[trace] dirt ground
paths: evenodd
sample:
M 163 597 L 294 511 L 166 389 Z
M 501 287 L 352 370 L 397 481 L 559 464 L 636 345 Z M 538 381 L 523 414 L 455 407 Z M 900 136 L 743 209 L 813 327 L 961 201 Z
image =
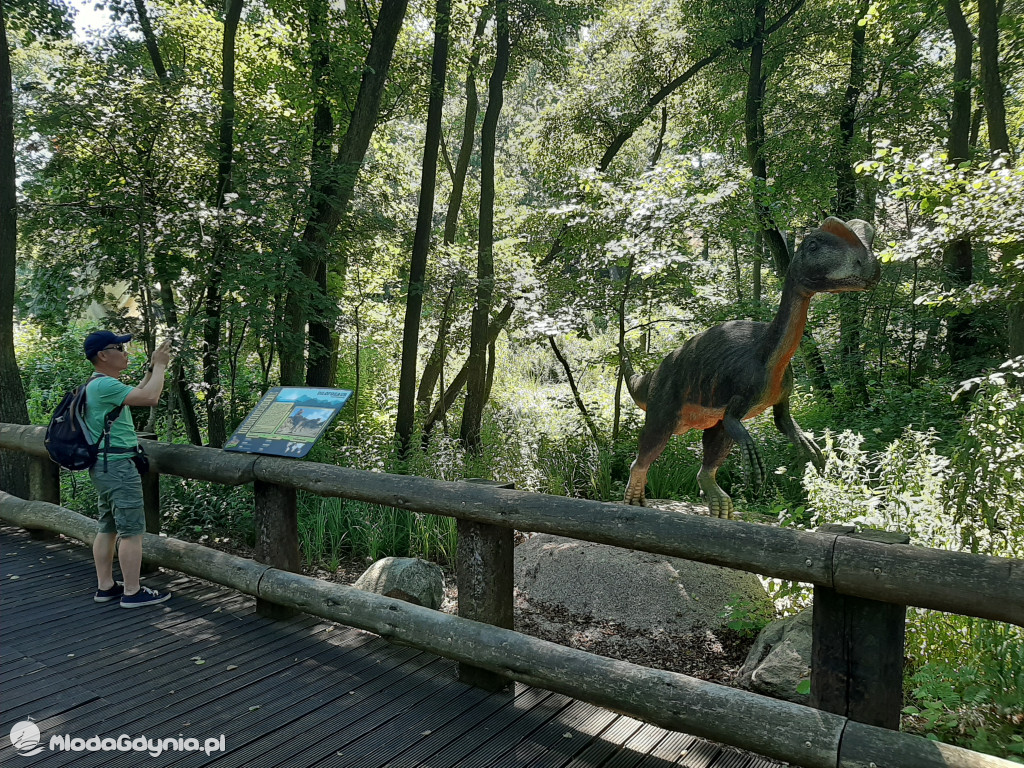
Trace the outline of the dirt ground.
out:
M 514 618 L 516 630 L 535 637 L 584 651 L 649 667 L 686 674 L 703 680 L 731 685 L 753 642 L 753 637 L 745 637 L 730 630 L 719 631 L 701 630 L 686 634 L 672 634 L 656 626 L 656 617 L 651 617 L 654 624 L 649 632 L 639 632 L 591 617 L 574 615 L 559 607 L 532 605 L 517 595 Z M 341 565 L 334 574 L 318 569 L 309 575 L 343 584 L 352 584 L 370 564 L 362 562 L 349 562 Z M 457 612 L 457 591 L 454 571 L 443 567 L 445 578 L 445 598 L 441 610 L 452 615 Z

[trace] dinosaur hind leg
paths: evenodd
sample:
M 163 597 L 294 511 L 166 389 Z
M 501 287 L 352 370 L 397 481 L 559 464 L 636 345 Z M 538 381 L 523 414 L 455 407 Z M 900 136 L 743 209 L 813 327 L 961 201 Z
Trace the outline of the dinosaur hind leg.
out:
M 703 454 L 703 461 L 697 477 L 698 484 L 705 496 L 712 516 L 731 519 L 734 513 L 732 499 L 717 484 L 716 473 L 728 455 L 734 441 L 727 433 L 723 422 L 718 422 L 715 426 L 705 429 L 702 436 Z
M 649 415 L 641 432 L 638 444 L 638 454 L 630 469 L 630 477 L 626 489 L 624 500 L 626 504 L 641 506 L 645 506 L 645 490 L 647 474 L 650 466 L 662 453 L 672 435 L 674 425 L 661 423 L 654 427 Z

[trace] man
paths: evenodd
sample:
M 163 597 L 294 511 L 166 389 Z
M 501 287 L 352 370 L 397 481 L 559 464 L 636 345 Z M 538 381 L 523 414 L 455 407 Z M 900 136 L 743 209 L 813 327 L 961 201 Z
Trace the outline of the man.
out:
M 156 349 L 146 375 L 138 386 L 133 388 L 118 379 L 128 367 L 128 354 L 125 346 L 133 337 L 104 330 L 89 334 L 84 341 L 84 352 L 96 371 L 87 384 L 85 420 L 91 439 L 100 442 L 99 458 L 89 472 L 98 495 L 99 531 L 93 543 L 93 552 L 98 584 L 94 600 L 103 603 L 119 599 L 121 608 L 133 608 L 165 602 L 171 594 L 140 586 L 143 534 L 146 529 L 141 478 L 133 460 L 139 442 L 129 406 L 156 406 L 159 402 L 170 357 L 170 342 L 166 341 Z M 111 426 L 109 436 L 109 451 L 103 433 L 108 415 L 120 406 L 125 406 Z M 115 583 L 112 573 L 115 547 L 124 581 Z

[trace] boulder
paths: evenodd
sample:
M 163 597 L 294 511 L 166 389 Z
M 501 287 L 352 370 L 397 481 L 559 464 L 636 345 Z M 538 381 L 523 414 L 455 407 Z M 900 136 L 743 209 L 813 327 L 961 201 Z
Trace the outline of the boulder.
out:
M 415 558 L 386 557 L 373 563 L 356 581 L 353 586 L 362 590 L 399 599 L 436 610 L 440 608 L 444 594 L 444 577 L 439 565 Z
M 809 704 L 810 695 L 797 692 L 800 683 L 810 678 L 812 631 L 812 611 L 808 608 L 800 613 L 771 623 L 761 631 L 739 673 L 737 681 L 739 685 L 761 694 L 802 704 Z
M 759 580 L 754 574 L 701 563 L 543 534 L 529 538 L 515 549 L 515 581 L 519 606 L 575 616 L 590 617 L 629 629 L 683 634 L 699 627 L 715 629 L 726 626 L 727 605 L 743 602 L 750 609 L 774 612 L 774 607 Z

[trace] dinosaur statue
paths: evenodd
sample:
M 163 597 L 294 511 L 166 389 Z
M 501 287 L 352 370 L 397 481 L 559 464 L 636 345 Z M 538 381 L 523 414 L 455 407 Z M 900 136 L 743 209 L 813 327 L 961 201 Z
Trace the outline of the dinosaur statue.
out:
M 716 474 L 734 443 L 738 443 L 745 463 L 756 486 L 764 481 L 765 469 L 758 448 L 742 423 L 772 407 L 776 426 L 815 466 L 823 467 L 824 457 L 812 438 L 801 430 L 790 413 L 789 399 L 793 384 L 792 359 L 804 332 L 810 300 L 815 293 L 871 290 L 880 279 L 880 266 L 871 249 L 875 232 L 870 224 L 861 220 L 842 221 L 831 216 L 804 238 L 793 259 L 785 279 L 779 310 L 771 323 L 737 320 L 719 324 L 693 337 L 666 357 L 656 371 L 637 376 L 623 353 L 625 379 L 631 396 L 646 416 L 625 494 L 625 503 L 644 506 L 647 472 L 674 434 L 681 435 L 691 429 L 703 429 L 703 462 L 697 478 L 713 517 L 733 518 L 733 501 L 716 483 Z

